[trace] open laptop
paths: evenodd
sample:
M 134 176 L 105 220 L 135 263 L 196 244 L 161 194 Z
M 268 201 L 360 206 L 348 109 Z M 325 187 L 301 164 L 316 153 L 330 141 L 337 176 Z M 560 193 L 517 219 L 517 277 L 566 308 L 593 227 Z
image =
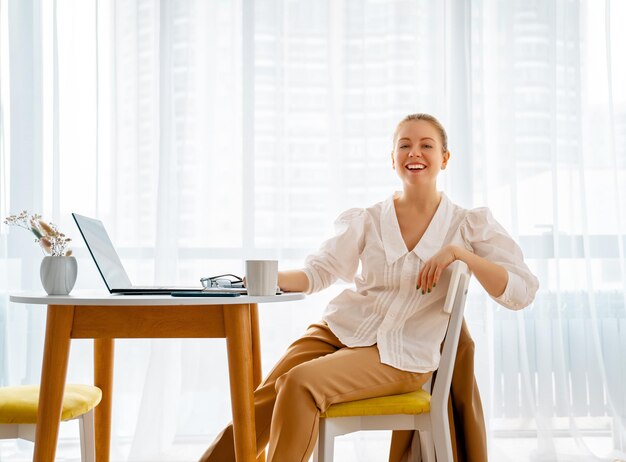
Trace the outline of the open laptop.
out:
M 167 287 L 145 286 L 134 286 L 130 280 L 102 222 L 96 219 L 72 213 L 74 219 L 94 261 L 108 289 L 111 294 L 142 295 L 167 295 L 178 292 L 203 291 L 202 286 L 192 287 Z M 246 294 L 246 289 L 215 288 L 215 292 L 236 292 L 242 294 Z M 212 289 L 204 289 L 205 292 Z

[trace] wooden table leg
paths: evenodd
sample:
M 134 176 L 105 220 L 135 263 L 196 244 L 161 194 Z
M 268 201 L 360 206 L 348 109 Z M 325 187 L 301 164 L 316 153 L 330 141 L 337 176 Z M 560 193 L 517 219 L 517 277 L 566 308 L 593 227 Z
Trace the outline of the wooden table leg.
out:
M 251 338 L 250 305 L 223 305 L 227 345 L 233 426 L 235 447 L 235 454 L 237 462 L 254 462 L 256 458 L 256 439 L 253 397 L 252 345 Z
M 113 371 L 114 347 L 114 340 L 109 338 L 98 338 L 94 340 L 94 384 L 102 390 L 102 398 L 100 403 L 95 409 L 94 417 L 95 423 L 95 434 L 96 462 L 109 462 L 110 458 L 111 425 L 112 405 Z
M 74 310 L 74 306 L 48 306 L 40 389 L 35 442 L 33 461 L 42 462 L 54 462 L 58 434 L 67 369 L 70 343 L 70 336 L 72 327 Z
M 258 309 L 258 304 L 250 304 L 251 335 L 253 362 L 253 383 L 255 390 L 261 382 L 262 378 L 261 352 L 259 326 Z
M 253 358 L 253 384 L 255 389 L 258 387 L 262 380 L 261 350 L 260 341 L 258 306 L 257 304 L 250 304 L 251 335 Z M 265 450 L 257 456 L 256 462 L 265 462 Z

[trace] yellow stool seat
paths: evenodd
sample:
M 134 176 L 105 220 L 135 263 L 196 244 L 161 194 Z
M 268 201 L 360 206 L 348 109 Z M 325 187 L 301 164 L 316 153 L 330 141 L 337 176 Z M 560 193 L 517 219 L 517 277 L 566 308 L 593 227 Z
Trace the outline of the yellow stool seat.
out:
M 430 412 L 430 401 L 431 395 L 422 389 L 416 391 L 402 394 L 380 397 L 366 399 L 334 404 L 329 407 L 326 412 L 319 415 L 324 418 L 364 416 L 407 414 L 418 414 Z
M 37 419 L 39 392 L 39 386 L 17 386 L 0 388 L 0 424 L 35 424 Z M 63 398 L 61 420 L 66 421 L 80 416 L 95 408 L 101 399 L 102 393 L 99 388 L 89 385 L 66 385 Z

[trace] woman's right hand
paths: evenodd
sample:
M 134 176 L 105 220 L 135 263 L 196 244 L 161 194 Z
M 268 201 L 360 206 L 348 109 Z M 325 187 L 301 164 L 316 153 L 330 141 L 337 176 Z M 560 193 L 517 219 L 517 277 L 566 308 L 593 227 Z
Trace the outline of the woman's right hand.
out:
M 280 289 L 285 292 L 306 292 L 309 287 L 309 282 L 305 272 L 301 270 L 287 270 L 278 272 L 278 285 Z

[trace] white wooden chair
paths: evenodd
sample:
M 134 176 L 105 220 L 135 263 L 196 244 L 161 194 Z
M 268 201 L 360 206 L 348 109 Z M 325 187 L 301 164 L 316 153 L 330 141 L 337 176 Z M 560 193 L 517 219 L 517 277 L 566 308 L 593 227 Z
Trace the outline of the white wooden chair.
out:
M 423 389 L 404 394 L 340 403 L 330 406 L 326 412 L 320 416 L 319 437 L 314 456 L 315 462 L 333 462 L 334 437 L 362 430 L 420 430 L 420 447 L 422 460 L 426 462 L 442 462 L 453 462 L 453 457 L 447 409 L 448 400 L 459 338 L 462 325 L 468 284 L 471 276 L 465 262 L 458 261 L 454 265 L 443 310 L 451 315 L 443 346 L 442 354 L 432 390 L 432 396 Z M 430 381 L 425 387 L 430 386 Z
M 31 441 L 35 441 L 35 436 L 39 394 L 39 386 L 17 386 L 0 388 L 0 439 L 23 439 Z M 61 421 L 79 419 L 81 450 L 81 461 L 86 462 L 95 462 L 95 446 L 93 410 L 100 401 L 102 396 L 101 390 L 95 386 L 87 385 L 66 385 L 63 398 Z

